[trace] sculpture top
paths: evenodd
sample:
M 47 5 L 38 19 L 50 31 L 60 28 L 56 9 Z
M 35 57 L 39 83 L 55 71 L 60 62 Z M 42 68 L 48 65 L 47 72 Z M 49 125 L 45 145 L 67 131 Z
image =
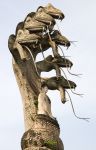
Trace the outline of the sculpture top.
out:
M 44 7 L 40 6 L 37 10 L 36 12 L 32 12 L 28 14 L 25 18 L 23 22 L 18 23 L 15 34 L 10 36 L 8 41 L 9 49 L 11 52 L 16 63 L 24 75 L 35 95 L 35 96 L 39 96 L 38 99 L 39 100 L 40 95 L 44 94 L 47 99 L 49 99 L 48 98 L 45 93 L 40 92 L 40 88 L 42 81 L 43 80 L 46 84 L 48 88 L 48 89 L 55 90 L 59 90 L 61 95 L 61 99 L 62 103 L 66 103 L 65 93 L 65 89 L 75 88 L 76 84 L 75 83 L 64 78 L 61 74 L 61 67 L 65 67 L 67 68 L 72 66 L 73 64 L 72 62 L 64 57 L 60 56 L 59 52 L 58 45 L 62 45 L 68 47 L 70 46 L 70 41 L 57 30 L 54 30 L 54 26 L 56 23 L 55 19 L 60 19 L 60 20 L 64 19 L 65 16 L 62 11 L 56 8 L 51 4 L 49 4 Z M 41 77 L 41 72 L 46 71 L 50 71 L 53 69 L 57 70 L 56 71 L 56 77 L 47 78 L 47 79 Z M 52 47 L 53 56 L 48 57 L 48 59 L 46 58 L 45 57 L 43 52 L 51 47 Z M 35 63 L 35 60 L 38 53 L 42 53 L 43 55 L 44 60 Z M 39 92 L 36 92 L 36 86 L 37 87 L 37 91 Z M 50 61 L 49 57 L 50 58 L 52 59 Z

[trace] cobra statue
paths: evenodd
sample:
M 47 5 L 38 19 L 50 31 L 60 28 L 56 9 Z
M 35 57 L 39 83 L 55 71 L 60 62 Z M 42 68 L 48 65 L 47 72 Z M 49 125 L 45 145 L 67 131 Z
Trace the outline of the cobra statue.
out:
M 47 90 L 58 90 L 60 93 L 60 98 L 62 103 L 65 104 L 66 100 L 67 89 L 70 89 L 72 92 L 72 89 L 76 88 L 76 84 L 72 81 L 68 80 L 64 70 L 72 67 L 73 63 L 69 59 L 64 56 L 66 55 L 60 56 L 60 45 L 68 48 L 71 44 L 70 40 L 63 36 L 60 31 L 53 29 L 56 23 L 56 19 L 63 20 L 65 16 L 62 11 L 56 8 L 51 4 L 49 4 L 44 7 L 40 6 L 36 11 L 37 12 L 32 12 L 27 15 L 24 20 L 19 23 L 16 28 L 15 34 L 11 34 L 9 37 L 8 44 L 9 49 L 12 55 L 12 63 L 14 72 L 20 91 L 22 98 L 23 108 L 24 112 L 25 132 L 21 140 L 21 146 L 22 150 L 36 150 L 40 148 L 43 150 L 64 150 L 63 143 L 59 137 L 60 129 L 57 119 L 52 115 L 51 106 L 51 102 L 50 98 L 46 95 Z M 48 72 L 52 70 L 55 70 L 56 75 L 51 77 L 42 77 L 41 74 L 43 72 Z M 49 50 L 51 47 L 52 53 L 45 58 L 44 52 Z M 38 53 L 42 53 L 43 60 L 36 61 Z M 62 74 L 62 70 L 65 75 Z M 62 52 L 64 54 L 63 49 Z

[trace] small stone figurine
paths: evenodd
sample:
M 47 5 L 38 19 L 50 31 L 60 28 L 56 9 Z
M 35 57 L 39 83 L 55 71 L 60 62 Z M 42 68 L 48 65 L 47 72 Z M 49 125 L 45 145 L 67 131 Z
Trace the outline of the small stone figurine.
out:
M 52 119 L 56 119 L 52 116 L 51 107 L 51 102 L 49 98 L 46 93 L 48 92 L 48 88 L 46 84 L 44 83 L 42 83 L 41 86 L 41 90 L 38 97 L 38 112 L 36 113 L 41 114 L 43 114 L 48 116 L 52 118 Z

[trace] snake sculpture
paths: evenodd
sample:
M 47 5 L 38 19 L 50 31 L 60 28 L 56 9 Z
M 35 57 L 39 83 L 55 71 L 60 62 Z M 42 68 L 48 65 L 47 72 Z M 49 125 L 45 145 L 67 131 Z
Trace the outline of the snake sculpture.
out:
M 66 103 L 66 89 L 70 89 L 72 92 L 72 89 L 76 88 L 76 84 L 72 81 L 68 80 L 65 74 L 64 78 L 61 73 L 62 67 L 65 68 L 70 68 L 74 65 L 73 64 L 70 60 L 65 57 L 62 57 L 59 52 L 59 47 L 60 45 L 68 48 L 71 44 L 70 40 L 69 40 L 64 36 L 60 33 L 60 31 L 54 29 L 56 22 L 55 18 L 56 19 L 62 20 L 65 16 L 62 11 L 61 11 L 50 4 L 46 5 L 48 6 L 43 7 L 41 6 L 34 12 L 29 13 L 22 22 L 18 23 L 15 33 L 9 36 L 8 45 L 9 49 L 12 54 L 15 63 L 19 65 L 22 75 L 23 73 L 35 96 L 38 97 L 39 93 L 40 93 L 40 89 L 42 82 L 46 83 L 48 89 L 53 90 L 59 90 L 61 98 L 62 103 Z M 56 76 L 48 78 L 42 78 L 41 75 L 42 72 L 48 72 L 54 69 L 56 72 Z M 52 54 L 51 54 L 47 57 L 44 56 L 44 51 L 47 51 L 50 47 L 52 50 Z M 40 53 L 41 53 L 43 57 L 43 60 L 36 62 L 36 58 L 39 52 Z M 74 113 L 76 117 L 82 119 L 82 118 L 76 116 L 72 102 L 71 102 L 73 110 Z M 63 69 L 64 75 L 65 73 Z

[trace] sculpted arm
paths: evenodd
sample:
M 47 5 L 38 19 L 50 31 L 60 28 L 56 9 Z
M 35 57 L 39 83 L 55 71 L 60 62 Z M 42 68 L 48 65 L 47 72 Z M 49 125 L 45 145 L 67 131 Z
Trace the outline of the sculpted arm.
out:
M 40 93 L 38 97 L 38 114 L 45 114 L 46 116 L 45 111 L 45 107 L 44 109 L 45 103 L 45 94 L 41 93 Z
M 48 116 L 52 118 L 53 118 L 51 111 L 51 102 L 48 97 L 45 93 L 40 93 L 38 97 L 38 114 L 43 114 Z

